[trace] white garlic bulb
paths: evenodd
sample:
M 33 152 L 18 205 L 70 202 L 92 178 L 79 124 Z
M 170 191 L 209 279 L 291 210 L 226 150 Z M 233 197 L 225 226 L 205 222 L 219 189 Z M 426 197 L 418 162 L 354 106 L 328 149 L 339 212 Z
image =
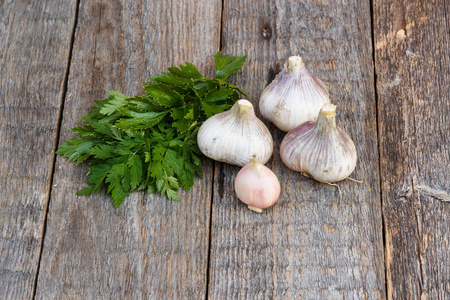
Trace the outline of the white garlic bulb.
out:
M 247 100 L 242 99 L 236 102 L 229 111 L 223 112 L 215 115 L 206 120 L 204 124 L 200 127 L 197 137 L 198 146 L 204 155 L 215 160 L 241 166 L 243 166 L 251 162 L 254 156 L 260 162 L 265 163 L 269 160 L 273 152 L 273 140 L 269 131 L 262 121 L 257 118 L 254 112 L 253 105 Z
M 261 213 L 263 209 L 270 207 L 278 200 L 281 190 L 280 183 L 275 173 L 274 173 L 268 168 L 254 159 L 253 161 L 242 168 L 237 175 L 235 181 L 235 191 L 239 199 L 246 204 L 247 204 L 249 209 L 259 213 Z
M 288 167 L 307 176 L 323 182 L 334 182 L 342 180 L 348 177 L 354 170 L 356 165 L 357 155 L 354 143 L 347 133 L 336 125 L 336 106 L 332 104 L 324 104 L 318 115 L 317 122 L 307 122 L 299 126 L 292 130 L 286 135 L 281 144 L 280 153 L 282 160 Z
M 330 103 L 327 89 L 322 81 L 307 71 L 300 56 L 290 56 L 284 68 L 266 88 L 263 92 L 260 98 L 259 106 L 262 116 L 275 124 L 278 128 L 286 132 L 291 130 L 304 122 L 315 121 L 320 110 L 323 104 Z

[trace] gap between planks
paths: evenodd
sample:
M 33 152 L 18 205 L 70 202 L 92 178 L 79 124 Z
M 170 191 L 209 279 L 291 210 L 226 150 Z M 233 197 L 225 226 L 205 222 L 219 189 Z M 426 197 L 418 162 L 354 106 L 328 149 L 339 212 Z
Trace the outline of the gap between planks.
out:
M 67 55 L 66 68 L 61 85 L 61 91 L 60 106 L 57 123 L 54 141 L 53 154 L 53 158 L 51 164 L 51 173 L 47 198 L 46 206 L 44 211 L 43 224 L 43 230 L 42 232 L 40 249 L 38 257 L 38 261 L 37 270 L 35 276 L 32 294 L 32 299 L 35 299 L 36 295 L 38 281 L 44 244 L 44 240 L 46 235 L 47 223 L 47 219 L 51 198 L 57 156 L 56 152 L 58 148 L 60 137 L 60 133 L 63 115 L 65 101 L 67 93 L 68 81 L 70 73 L 71 62 L 74 43 L 75 37 L 75 33 L 78 21 L 78 14 L 80 6 L 80 0 L 76 0 L 74 11 L 74 19 L 72 25 L 70 36 L 69 50 Z
M 214 190 L 215 186 L 214 182 L 214 178 L 217 167 L 217 162 L 213 161 L 213 166 L 211 182 L 212 182 L 211 191 L 210 211 L 209 222 L 208 245 L 207 259 L 206 282 L 205 299 L 209 299 L 208 298 L 210 283 L 210 279 L 211 257 L 212 235 L 212 222 L 213 212 Z M 220 21 L 219 36 L 219 51 L 222 51 L 222 44 L 223 26 L 224 8 L 224 4 L 225 0 L 222 0 L 221 3 Z
M 375 27 L 374 14 L 374 0 L 370 0 L 371 31 L 372 55 L 372 67 L 374 76 L 373 79 L 374 95 L 375 99 L 376 117 L 377 146 L 379 163 L 378 165 L 379 169 L 379 184 L 381 212 L 381 218 L 383 250 L 384 273 L 385 289 L 385 299 L 388 299 L 388 283 L 387 279 L 386 254 L 386 230 L 383 207 L 383 188 L 381 174 L 382 174 L 381 167 L 382 167 L 381 160 L 380 130 L 379 112 L 377 84 L 377 75 L 375 65 L 376 64 L 375 57 L 375 32 L 374 25 Z

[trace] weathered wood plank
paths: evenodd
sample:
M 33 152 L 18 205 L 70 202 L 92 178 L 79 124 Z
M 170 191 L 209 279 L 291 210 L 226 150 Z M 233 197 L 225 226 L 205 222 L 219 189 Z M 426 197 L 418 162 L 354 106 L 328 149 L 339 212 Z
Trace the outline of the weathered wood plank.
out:
M 374 1 L 374 10 L 375 54 L 376 61 L 379 120 L 379 134 L 386 247 L 387 294 L 389 299 L 449 299 L 450 295 L 450 147 L 450 7 L 447 1 L 410 1 Z
M 214 299 L 381 299 L 385 297 L 381 208 L 379 181 L 375 102 L 369 1 L 272 1 L 226 0 L 224 4 L 223 48 L 225 52 L 237 55 L 249 53 L 249 62 L 242 73 L 234 79 L 249 92 L 252 102 L 256 104 L 261 93 L 290 55 L 301 55 L 310 70 L 321 78 L 329 87 L 331 98 L 338 108 L 338 124 L 346 130 L 355 141 L 359 157 L 358 165 L 353 177 L 365 181 L 361 185 L 351 181 L 340 182 L 341 196 L 336 188 L 313 181 L 287 169 L 281 162 L 278 149 L 284 134 L 270 124 L 276 144 L 276 150 L 269 166 L 278 175 L 282 185 L 282 195 L 275 205 L 260 215 L 248 210 L 236 197 L 233 190 L 233 180 L 238 171 L 237 167 L 219 164 L 215 171 L 215 184 L 212 217 L 212 231 L 209 296 Z M 266 39 L 261 35 L 264 28 L 271 29 L 272 37 Z
M 205 161 L 203 180 L 198 179 L 191 191 L 182 193 L 180 202 L 173 202 L 161 197 L 140 192 L 132 194 L 119 209 L 114 209 L 112 203 L 102 195 L 78 197 L 74 193 L 85 185 L 87 165 L 76 165 L 58 157 L 48 219 L 47 231 L 38 281 L 37 299 L 71 298 L 80 299 L 170 299 L 175 298 L 200 299 L 205 297 L 212 181 L 212 162 Z M 219 49 L 219 40 L 221 5 L 220 1 L 195 0 L 173 1 L 81 1 L 70 76 L 61 134 L 61 142 L 72 136 L 68 129 L 80 123 L 79 116 L 86 114 L 94 99 L 105 98 L 107 90 L 116 89 L 130 95 L 140 93 L 140 82 L 146 81 L 147 76 L 158 73 L 173 65 L 191 61 L 211 76 L 214 72 L 212 55 Z
M 0 8 L 0 299 L 28 299 L 32 297 L 39 258 L 49 192 L 59 114 L 63 96 L 63 84 L 67 70 L 73 24 L 75 20 L 75 6 L 72 0 L 54 1 L 0 1 Z

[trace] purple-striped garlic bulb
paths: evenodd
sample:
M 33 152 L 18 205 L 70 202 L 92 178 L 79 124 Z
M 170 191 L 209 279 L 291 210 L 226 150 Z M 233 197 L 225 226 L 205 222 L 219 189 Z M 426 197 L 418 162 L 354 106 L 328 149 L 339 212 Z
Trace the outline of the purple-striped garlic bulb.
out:
M 267 87 L 263 92 L 260 98 L 259 105 L 260 111 L 263 117 L 275 124 L 280 129 L 287 132 L 305 122 L 311 121 L 315 121 L 320 110 L 323 104 L 330 103 L 328 91 L 326 87 L 322 81 L 307 71 L 300 56 L 290 56 L 283 69 Z
M 217 161 L 225 162 L 234 165 L 243 166 L 251 162 L 254 156 L 259 161 L 264 164 L 269 160 L 273 152 L 273 140 L 269 131 L 262 121 L 256 117 L 252 104 L 248 100 L 240 99 L 228 111 L 217 114 L 206 120 L 201 126 L 197 136 L 197 140 L 199 148 L 204 155 Z
M 297 171 L 308 177 L 312 177 L 318 181 L 330 183 L 343 180 L 349 176 L 355 169 L 357 157 L 355 146 L 349 135 L 336 125 L 336 106 L 332 104 L 324 104 L 318 115 L 317 122 L 307 122 L 299 126 L 292 130 L 286 135 L 281 144 L 280 153 L 282 160 L 290 169 Z

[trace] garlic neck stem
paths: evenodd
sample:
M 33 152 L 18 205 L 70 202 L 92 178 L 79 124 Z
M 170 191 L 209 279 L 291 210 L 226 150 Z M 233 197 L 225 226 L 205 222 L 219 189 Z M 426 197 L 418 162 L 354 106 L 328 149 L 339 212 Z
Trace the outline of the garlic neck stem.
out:
M 323 130 L 332 129 L 336 128 L 336 106 L 332 104 L 328 103 L 326 105 L 325 103 L 319 113 L 317 121 L 316 130 L 323 131 Z
M 304 68 L 304 66 L 302 58 L 299 56 L 292 56 L 290 57 L 289 57 L 286 67 L 288 73 L 292 73 L 295 70 L 302 68 Z
M 236 117 L 241 118 L 251 118 L 255 116 L 252 103 L 247 100 L 243 99 L 236 101 L 236 105 L 233 106 L 232 109 Z

